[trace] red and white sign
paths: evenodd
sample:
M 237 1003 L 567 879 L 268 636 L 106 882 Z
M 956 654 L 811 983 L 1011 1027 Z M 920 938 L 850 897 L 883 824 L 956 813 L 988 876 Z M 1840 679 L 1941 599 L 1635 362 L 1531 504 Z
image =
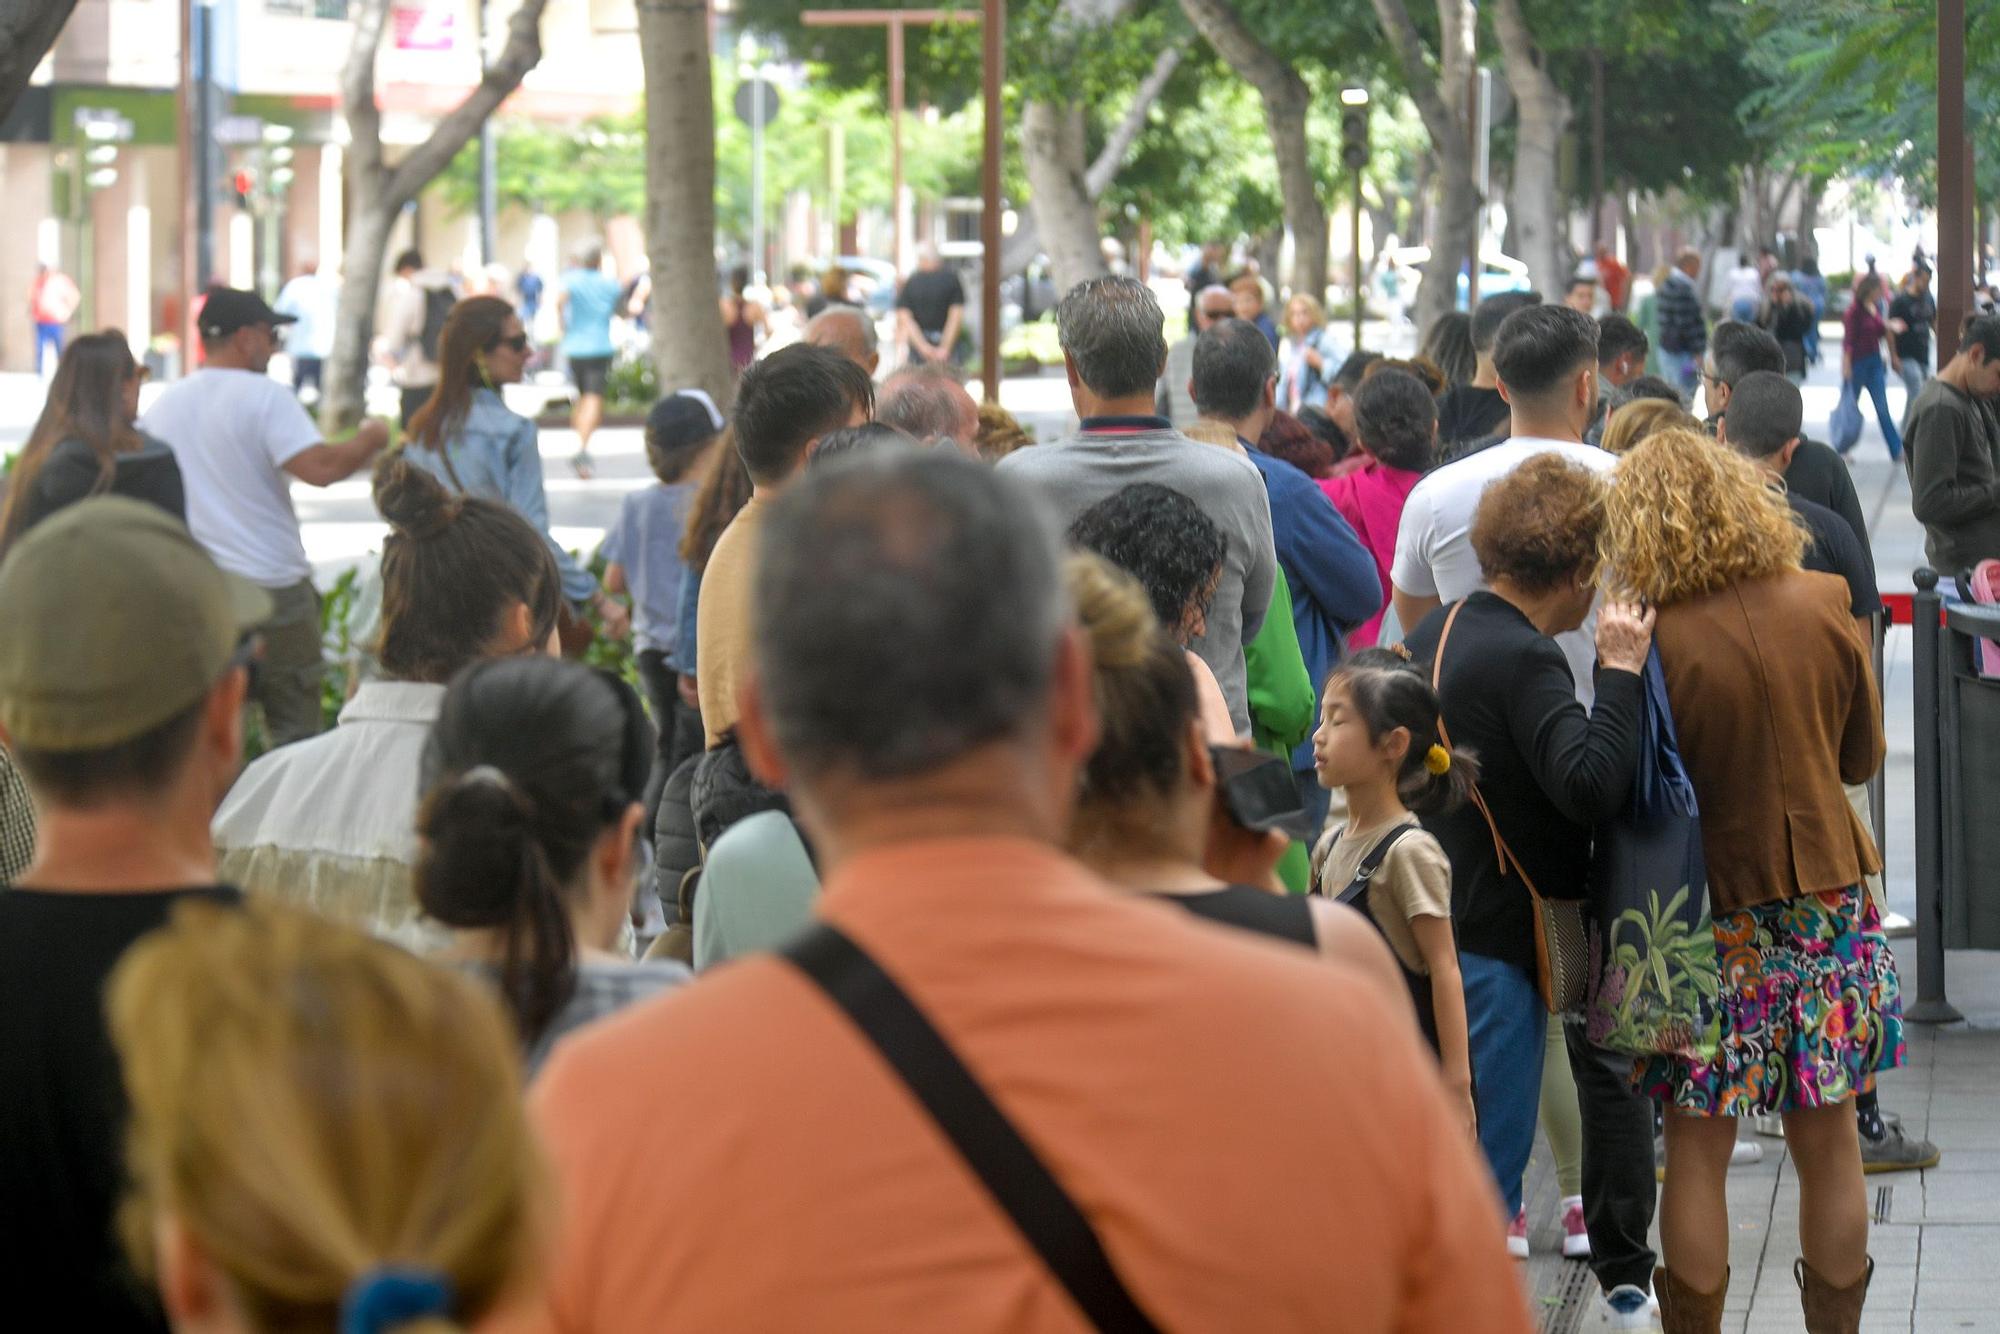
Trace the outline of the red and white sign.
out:
M 436 3 L 401 4 L 392 12 L 394 45 L 396 50 L 431 52 L 449 52 L 455 49 L 457 42 L 458 15 L 456 6 Z

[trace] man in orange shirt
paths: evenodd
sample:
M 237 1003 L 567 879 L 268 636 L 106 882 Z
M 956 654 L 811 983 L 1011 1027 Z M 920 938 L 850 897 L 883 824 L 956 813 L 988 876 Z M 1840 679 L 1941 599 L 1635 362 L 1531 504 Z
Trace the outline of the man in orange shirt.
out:
M 1055 528 L 1027 490 L 973 462 L 936 452 L 868 457 L 804 476 L 770 507 L 757 555 L 752 673 L 742 693 L 741 740 L 763 780 L 786 785 L 827 876 L 811 945 L 737 961 L 680 995 L 631 1010 L 560 1047 L 531 1097 L 559 1181 L 560 1239 L 533 1327 L 564 1330 L 1075 1331 L 1087 1328 L 1525 1334 L 1528 1311 L 1501 1240 L 1501 1207 L 1408 1020 L 1373 983 L 1304 950 L 1203 923 L 1171 906 L 1112 890 L 1057 850 L 1096 731 L 1089 652 L 1062 593 Z M 917 1079 L 926 1021 L 974 1083 L 950 1115 L 926 1110 Z M 1016 1197 L 1038 1173 L 1074 1224 L 1063 1247 Z M 919 1018 L 879 1045 L 849 1014 L 880 1015 L 899 988 Z M 879 964 L 872 991 L 828 979 L 831 942 Z M 1006 1132 L 968 1132 L 983 1090 Z M 1026 1164 L 992 1171 L 1007 1134 Z

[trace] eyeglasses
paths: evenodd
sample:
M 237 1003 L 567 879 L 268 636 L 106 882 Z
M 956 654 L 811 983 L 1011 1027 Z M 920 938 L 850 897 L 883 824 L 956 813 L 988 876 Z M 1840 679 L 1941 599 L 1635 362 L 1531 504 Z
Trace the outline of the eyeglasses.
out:
M 495 348 L 506 347 L 518 353 L 525 353 L 529 346 L 529 339 L 527 334 L 523 332 L 510 336 L 502 337 L 496 340 Z
M 1219 320 L 1231 318 L 1234 314 L 1234 304 L 1228 306 L 1218 307 L 1206 307 L 1201 310 L 1202 315 L 1211 320 Z
M 244 634 L 224 668 L 224 674 L 239 668 L 246 672 L 246 696 L 255 694 L 260 673 L 260 667 L 264 652 L 264 639 L 260 632 L 254 630 Z

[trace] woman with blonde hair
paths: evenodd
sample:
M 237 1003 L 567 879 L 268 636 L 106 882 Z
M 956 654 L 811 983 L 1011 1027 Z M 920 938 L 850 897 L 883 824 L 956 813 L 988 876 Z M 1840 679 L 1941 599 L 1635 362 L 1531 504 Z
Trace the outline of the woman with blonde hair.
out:
M 1324 408 L 1328 402 L 1330 381 L 1341 365 L 1342 358 L 1332 345 L 1323 308 L 1312 296 L 1302 293 L 1294 295 L 1284 307 L 1283 336 L 1278 349 L 1279 377 L 1276 403 L 1281 409 L 1296 415 L 1305 407 Z
M 1664 431 L 1699 431 L 1698 422 L 1676 403 L 1654 398 L 1637 398 L 1617 407 L 1608 416 L 1601 442 L 1602 448 L 1614 455 L 1624 455 L 1640 442 Z
M 1904 1058 L 1898 980 L 1877 912 L 1861 883 L 1882 861 L 1845 797 L 1844 785 L 1866 781 L 1883 761 L 1884 742 L 1871 659 L 1840 577 L 1801 571 L 1807 530 L 1753 464 L 1691 430 L 1668 430 L 1637 444 L 1617 465 L 1604 525 L 1604 552 L 1614 582 L 1658 608 L 1656 639 L 1682 755 L 1698 801 L 1720 973 L 1721 1038 L 1713 1059 L 1654 1058 L 1641 1071 L 1641 1089 L 1667 1105 L 1665 1173 L 1660 1215 L 1665 1266 L 1655 1279 L 1667 1334 L 1710 1334 L 1719 1328 L 1729 1276 L 1729 1228 L 1725 1181 L 1741 1117 L 1778 1115 L 1801 1183 L 1797 1274 L 1809 1334 L 1856 1331 L 1873 1266 L 1868 1254 L 1868 1211 L 1852 1098 Z
M 174 1328 L 248 1334 L 305 1331 L 347 1334 L 436 1334 L 471 1327 L 509 1299 L 534 1266 L 543 1209 L 539 1164 L 518 1091 L 520 1075 L 513 1039 L 497 1008 L 472 981 L 334 923 L 268 904 L 232 909 L 192 903 L 127 954 L 108 987 L 110 1025 L 130 1099 L 128 1166 L 132 1184 L 123 1219 L 126 1243 L 140 1270 L 153 1275 Z

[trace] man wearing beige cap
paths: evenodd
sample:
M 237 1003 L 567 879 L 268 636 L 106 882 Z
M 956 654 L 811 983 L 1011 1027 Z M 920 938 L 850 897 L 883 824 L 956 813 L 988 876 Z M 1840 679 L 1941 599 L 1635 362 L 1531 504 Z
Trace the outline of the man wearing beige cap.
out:
M 178 521 L 139 501 L 107 496 L 82 502 L 43 522 L 12 549 L 0 574 L 0 734 L 26 778 L 40 815 L 33 862 L 0 900 L 0 1201 L 0 1288 L 30 1307 L 11 1316 L 23 1328 L 166 1329 L 148 1289 L 127 1273 L 114 1241 L 113 1213 L 121 1186 L 122 1093 L 102 1013 L 103 984 L 125 949 L 187 898 L 235 900 L 236 892 L 216 885 L 209 820 L 240 766 L 242 714 L 257 626 L 271 617 L 271 598 L 251 583 L 221 571 Z M 36 1312 L 42 1300 L 60 1303 L 59 1311 Z

